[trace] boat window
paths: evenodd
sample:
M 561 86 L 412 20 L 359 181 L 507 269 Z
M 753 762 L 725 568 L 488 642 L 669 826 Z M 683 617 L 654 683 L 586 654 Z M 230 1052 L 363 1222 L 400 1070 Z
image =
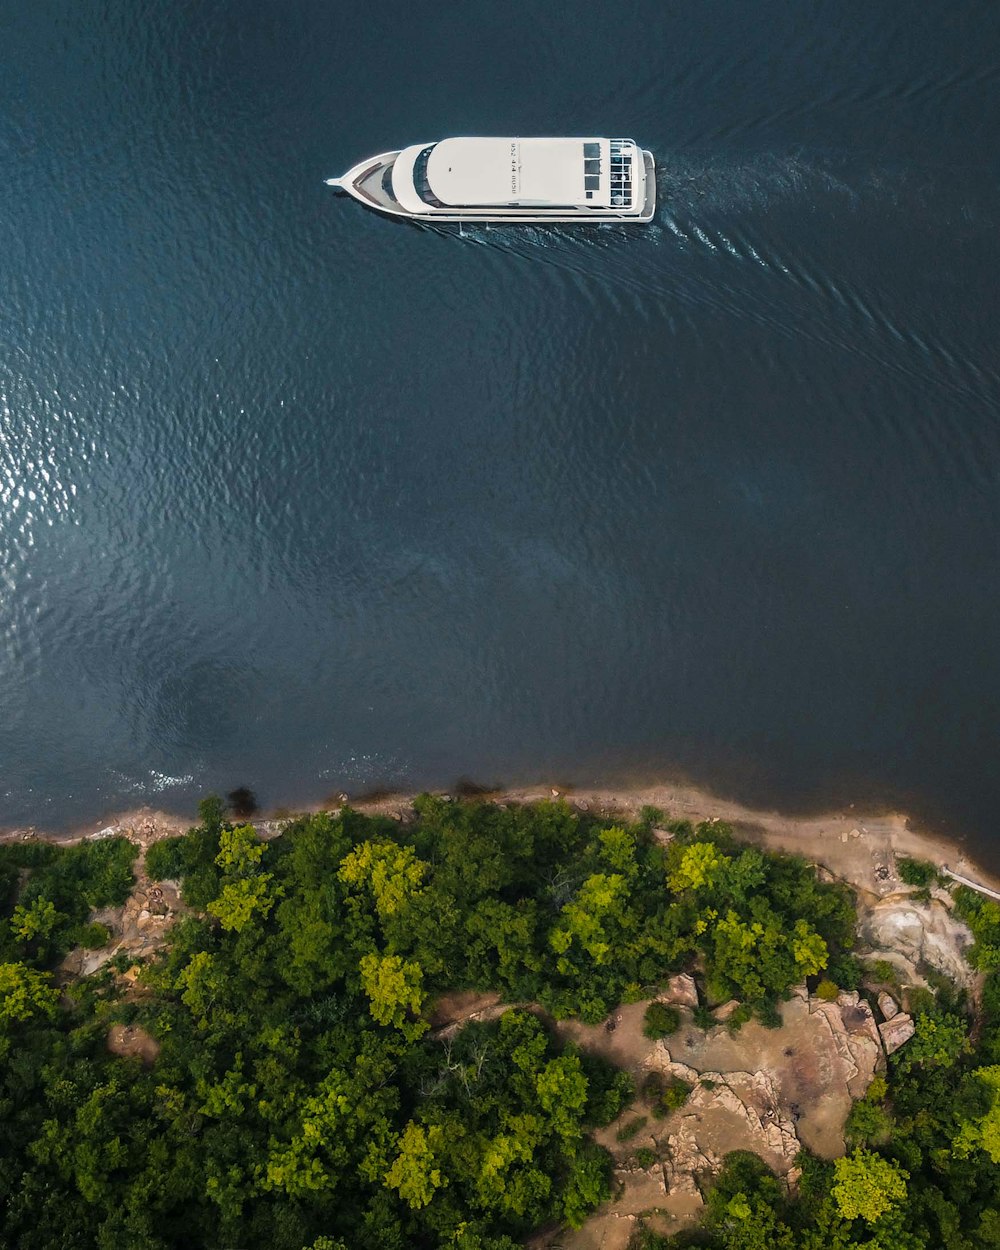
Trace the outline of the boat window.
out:
M 584 143 L 584 156 L 586 160 L 595 159 L 599 159 L 600 155 L 600 143 Z
M 585 188 L 589 190 L 598 190 L 600 186 L 600 179 L 599 175 L 595 175 L 587 174 L 585 177 Z
M 427 176 L 427 168 L 429 157 L 435 145 L 432 144 L 422 150 L 415 159 L 413 170 L 413 180 L 414 188 L 419 196 L 426 204 L 436 207 L 447 207 L 444 203 L 433 194 Z
M 632 203 L 632 173 L 633 159 L 632 146 L 621 140 L 614 140 L 611 144 L 610 154 L 611 158 L 611 204 L 616 207 L 629 207 Z
M 395 201 L 395 197 L 392 186 L 392 175 L 393 165 L 389 163 L 384 170 L 381 183 L 383 193 L 391 200 Z

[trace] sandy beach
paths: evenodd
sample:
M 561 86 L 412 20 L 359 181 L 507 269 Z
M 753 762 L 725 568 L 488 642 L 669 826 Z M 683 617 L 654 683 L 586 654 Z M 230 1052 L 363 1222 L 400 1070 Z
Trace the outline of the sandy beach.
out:
M 939 867 L 946 866 L 984 885 L 1000 890 L 1000 877 L 969 858 L 960 844 L 920 831 L 903 812 L 866 812 L 853 807 L 811 815 L 795 815 L 753 808 L 683 783 L 665 783 L 637 788 L 571 788 L 547 784 L 491 791 L 478 796 L 500 804 L 527 803 L 560 798 L 576 809 L 613 818 L 636 819 L 645 806 L 662 810 L 665 820 L 687 819 L 694 823 L 717 820 L 731 824 L 741 838 L 764 847 L 801 854 L 876 897 L 887 894 L 899 885 L 894 863 L 897 854 L 925 859 Z M 70 844 L 106 830 L 125 833 L 142 843 L 184 832 L 197 820 L 197 813 L 186 815 L 146 807 L 124 811 L 67 832 L 55 833 L 31 826 L 0 831 L 0 841 L 35 836 Z M 346 803 L 360 811 L 403 820 L 411 813 L 414 794 L 381 792 L 365 796 L 338 795 L 296 811 L 336 810 Z M 264 836 L 274 836 L 295 811 L 259 812 L 252 819 Z

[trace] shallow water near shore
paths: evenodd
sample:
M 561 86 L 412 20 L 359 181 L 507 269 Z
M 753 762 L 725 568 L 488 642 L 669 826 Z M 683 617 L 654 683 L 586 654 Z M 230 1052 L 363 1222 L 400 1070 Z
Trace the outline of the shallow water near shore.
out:
M 388 7 L 351 13 L 324 3 L 137 7 L 113 0 L 97 13 L 45 2 L 0 17 L 0 243 L 5 293 L 0 318 L 0 823 L 66 826 L 145 801 L 186 810 L 200 793 L 249 784 L 269 806 L 317 800 L 334 790 L 450 784 L 457 778 L 625 783 L 682 775 L 755 805 L 822 808 L 850 803 L 901 806 L 997 865 L 1000 582 L 997 571 L 1000 380 L 996 342 L 1000 264 L 1000 11 L 993 6 L 705 5 Z M 390 223 L 322 186 L 367 153 L 453 133 L 629 133 L 657 155 L 659 212 L 650 228 L 438 230 Z

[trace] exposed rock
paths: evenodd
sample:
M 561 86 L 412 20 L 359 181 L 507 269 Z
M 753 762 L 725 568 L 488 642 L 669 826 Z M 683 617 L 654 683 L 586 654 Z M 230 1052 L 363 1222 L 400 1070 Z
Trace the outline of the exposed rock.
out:
M 855 992 L 842 992 L 834 1004 L 817 999 L 809 999 L 809 1011 L 814 1016 L 823 1017 L 829 1029 L 829 1039 L 840 1060 L 838 1079 L 846 1085 L 846 1092 L 851 1100 L 863 1096 L 869 1085 L 881 1060 L 882 1048 L 876 1024 L 870 1006 Z M 830 1094 L 836 1096 L 835 1085 Z
M 664 996 L 665 1000 L 678 1005 L 693 1008 L 698 1007 L 698 997 L 696 984 L 692 976 L 685 974 L 680 974 L 669 978 L 667 992 Z
M 139 1056 L 146 1067 L 153 1065 L 160 1049 L 159 1043 L 148 1033 L 138 1025 L 127 1026 L 122 1024 L 116 1024 L 110 1029 L 106 1041 L 107 1049 L 113 1054 L 123 1057 Z
M 713 1013 L 714 1019 L 720 1023 L 726 1023 L 740 1006 L 739 1000 L 730 1000 L 716 1009 Z
M 944 973 L 961 986 L 970 987 L 974 975 L 963 954 L 972 941 L 972 936 L 966 926 L 956 920 L 941 900 L 933 898 L 927 903 L 915 903 L 909 895 L 889 895 L 874 905 L 862 919 L 862 935 L 879 951 L 894 952 L 916 963 L 923 961 Z
M 915 1026 L 911 1017 L 907 1014 L 897 1013 L 893 1018 L 878 1026 L 887 1056 L 898 1049 L 914 1035 Z
M 710 1084 L 698 1084 L 683 1107 L 674 1117 L 668 1136 L 664 1170 L 669 1188 L 694 1186 L 696 1176 L 707 1171 L 717 1174 L 727 1153 L 735 1149 L 750 1150 L 759 1155 L 778 1175 L 784 1175 L 793 1167 L 800 1148 L 794 1125 L 780 1106 L 778 1089 L 772 1076 L 764 1072 L 703 1073 Z
M 878 1004 L 884 1020 L 889 1021 L 899 1013 L 899 1008 L 894 999 L 886 991 L 881 991 L 878 995 Z

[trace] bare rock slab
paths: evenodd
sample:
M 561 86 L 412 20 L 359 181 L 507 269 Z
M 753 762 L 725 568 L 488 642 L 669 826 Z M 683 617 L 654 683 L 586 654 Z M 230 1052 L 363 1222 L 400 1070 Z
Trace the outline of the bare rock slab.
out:
M 678 974 L 669 979 L 665 999 L 673 1004 L 694 1009 L 698 1006 L 698 996 L 695 982 L 692 976 L 685 974 Z
M 898 1049 L 914 1035 L 915 1027 L 913 1020 L 908 1014 L 897 1013 L 894 1017 L 878 1026 L 884 1047 L 887 1055 L 891 1054 Z
M 878 994 L 878 1004 L 884 1020 L 889 1021 L 899 1014 L 899 1008 L 892 996 L 883 991 Z

